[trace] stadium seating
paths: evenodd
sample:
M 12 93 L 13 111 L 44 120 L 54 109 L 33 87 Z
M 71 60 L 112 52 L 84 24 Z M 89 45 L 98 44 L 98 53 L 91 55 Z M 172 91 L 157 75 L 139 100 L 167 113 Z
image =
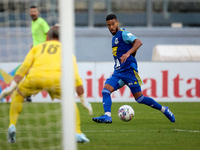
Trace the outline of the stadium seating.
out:
M 42 0 L 38 1 L 32 0 L 27 1 L 27 0 L 7 1 L 0 1 L 0 13 L 3 13 L 0 16 L 0 27 L 4 27 L 6 22 L 10 21 L 9 26 L 29 26 L 30 18 L 29 13 L 29 9 L 30 5 L 36 5 L 40 7 L 39 9 L 42 17 L 50 24 L 48 25 L 54 25 L 58 20 L 58 0 L 52 0 L 50 1 L 46 0 Z M 199 16 L 200 8 L 200 0 L 185 1 L 187 0 L 172 0 L 168 1 L 158 0 L 153 0 L 153 14 L 154 26 L 169 26 L 173 22 L 182 22 L 184 26 L 199 26 L 200 24 Z M 111 7 L 111 11 L 117 14 L 121 18 L 120 21 L 123 25 L 132 26 L 146 26 L 146 11 L 147 7 L 146 4 L 146 0 L 110 0 L 112 5 Z M 88 26 L 88 7 L 87 0 L 75 0 L 75 8 L 76 26 Z M 104 18 L 107 13 L 107 5 L 105 0 L 95 0 L 93 5 L 94 13 L 94 19 L 95 17 L 94 24 L 96 26 L 105 26 Z M 14 22 L 20 19 L 28 22 L 21 22 L 17 24 Z M 16 12 L 20 13 L 20 17 L 16 16 Z M 170 14 L 167 19 L 166 13 Z M 164 6 L 166 6 L 166 10 L 164 10 Z

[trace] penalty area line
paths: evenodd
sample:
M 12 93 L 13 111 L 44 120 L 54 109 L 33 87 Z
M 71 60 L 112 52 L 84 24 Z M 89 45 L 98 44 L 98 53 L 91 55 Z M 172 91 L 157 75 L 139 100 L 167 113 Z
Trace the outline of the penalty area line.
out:
M 178 129 L 174 129 L 173 131 L 186 132 L 187 132 L 200 133 L 200 131 L 198 130 L 188 130 Z
M 109 133 L 114 132 L 160 132 L 165 131 L 163 132 L 168 131 L 173 131 L 184 132 L 199 133 L 200 133 L 200 131 L 198 130 L 187 130 L 177 129 L 169 130 L 162 129 L 158 130 L 86 130 L 82 132 L 100 133 L 109 132 L 107 133 L 111 132 Z
M 99 133 L 108 132 L 147 132 L 148 131 L 153 132 L 157 132 L 160 130 L 86 130 L 82 132 L 92 132 L 96 133 L 101 132 Z
M 110 131 L 110 133 L 114 132 L 112 133 L 117 132 L 160 132 L 171 131 L 184 132 L 199 133 L 200 133 L 200 131 L 198 130 L 190 130 L 176 129 L 168 130 L 164 129 L 160 129 L 158 130 L 83 130 L 83 132 L 90 133 L 109 133 Z M 53 133 L 53 134 L 57 133 L 61 133 L 63 131 L 39 131 L 38 134 L 49 134 Z M 34 131 L 32 132 L 25 132 L 27 131 L 19 132 L 21 131 L 15 133 L 22 133 L 20 134 L 29 133 L 38 133 Z M 8 133 L 6 132 L 4 132 L 0 131 L 0 134 Z

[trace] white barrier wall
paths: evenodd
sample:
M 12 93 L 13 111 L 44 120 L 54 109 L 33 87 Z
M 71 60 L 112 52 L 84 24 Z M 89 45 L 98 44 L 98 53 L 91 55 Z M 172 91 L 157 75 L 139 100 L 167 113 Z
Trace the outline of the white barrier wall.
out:
M 152 61 L 200 61 L 200 45 L 156 45 L 153 49 L 152 57 Z
M 153 98 L 159 102 L 200 102 L 200 63 L 196 62 L 150 62 L 139 62 L 138 65 L 140 75 L 143 80 L 144 84 L 142 87 L 144 95 L 149 96 Z M 87 99 L 91 102 L 101 102 L 102 100 L 101 90 L 106 79 L 113 71 L 113 62 L 88 62 L 90 63 L 83 62 L 79 62 L 78 65 L 79 69 L 79 73 L 83 81 L 85 91 L 85 95 Z M 112 94 L 113 102 L 128 102 L 135 101 L 130 92 L 129 88 L 125 86 Z M 33 97 L 33 102 L 52 102 L 49 96 L 46 92 L 42 92 Z M 1 63 L 0 66 L 1 69 L 8 73 L 17 67 L 21 63 Z M 79 100 L 76 95 L 76 101 L 80 101 Z M 54 100 L 54 102 L 59 102 L 59 100 Z M 6 102 L 6 100 L 3 101 Z

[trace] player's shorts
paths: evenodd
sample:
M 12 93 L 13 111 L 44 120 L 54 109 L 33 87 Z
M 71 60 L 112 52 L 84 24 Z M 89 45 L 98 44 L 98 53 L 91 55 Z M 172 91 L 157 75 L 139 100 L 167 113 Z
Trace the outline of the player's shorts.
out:
M 24 97 L 31 96 L 31 95 L 35 95 L 41 91 L 43 91 L 44 90 L 48 92 L 52 99 L 53 100 L 55 98 L 60 99 L 61 97 L 60 77 L 60 76 L 59 72 L 58 74 L 54 73 L 54 75 L 46 76 L 42 77 L 38 77 L 33 75 L 28 74 L 23 81 L 21 81 L 18 87 L 18 90 L 20 94 Z
M 139 87 L 143 84 L 142 80 L 139 75 L 135 70 L 129 69 L 129 70 L 117 73 L 114 72 L 106 81 L 105 84 L 107 84 L 111 85 L 114 89 L 114 90 L 118 90 L 117 89 L 122 87 L 123 86 L 123 82 L 129 87 L 132 93 L 133 94 L 141 91 L 141 87 Z

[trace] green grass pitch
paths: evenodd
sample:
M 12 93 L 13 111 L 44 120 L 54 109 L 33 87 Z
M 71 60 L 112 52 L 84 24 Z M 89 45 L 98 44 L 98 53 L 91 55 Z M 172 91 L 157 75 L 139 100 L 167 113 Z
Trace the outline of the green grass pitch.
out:
M 121 150 L 128 149 L 135 150 L 133 149 L 142 150 L 195 150 L 200 149 L 200 103 L 198 102 L 160 103 L 163 105 L 167 105 L 175 115 L 176 119 L 176 123 L 171 123 L 162 113 L 147 106 L 136 103 L 128 103 L 126 102 L 122 103 L 112 103 L 112 114 L 113 124 L 105 124 L 103 123 L 99 124 L 92 121 L 92 117 L 97 117 L 104 113 L 102 103 L 92 103 L 94 111 L 93 116 L 89 116 L 87 110 L 83 108 L 79 102 L 78 105 L 81 116 L 81 128 L 83 133 L 85 133 L 90 140 L 90 143 L 77 143 L 77 150 Z M 59 103 L 24 103 L 22 111 L 17 124 L 17 131 L 16 136 L 17 142 L 13 144 L 7 142 L 6 138 L 7 136 L 7 129 L 9 122 L 9 104 L 5 103 L 0 103 L 0 150 L 60 150 L 62 149 L 61 138 L 62 134 L 61 127 L 61 108 Z M 135 112 L 134 118 L 129 122 L 124 122 L 119 119 L 117 115 L 118 108 L 125 103 L 132 106 Z

